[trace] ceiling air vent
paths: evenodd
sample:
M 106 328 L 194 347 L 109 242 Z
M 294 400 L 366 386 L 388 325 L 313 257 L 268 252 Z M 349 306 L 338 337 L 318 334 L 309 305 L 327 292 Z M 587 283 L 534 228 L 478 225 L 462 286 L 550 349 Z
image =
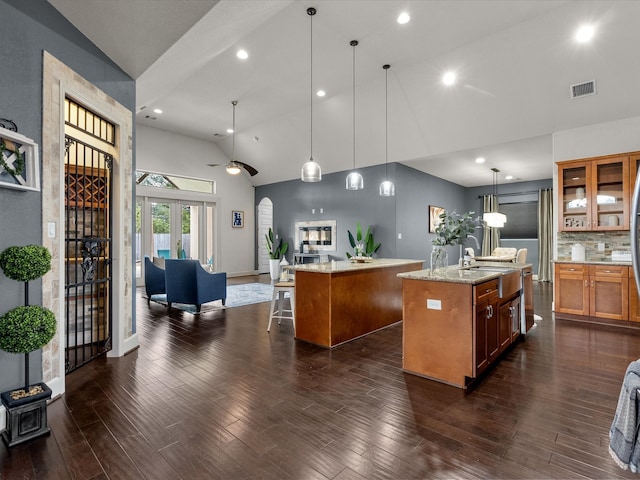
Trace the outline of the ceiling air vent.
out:
M 570 86 L 571 97 L 576 98 L 596 94 L 596 88 L 595 79 L 587 82 L 576 84 Z

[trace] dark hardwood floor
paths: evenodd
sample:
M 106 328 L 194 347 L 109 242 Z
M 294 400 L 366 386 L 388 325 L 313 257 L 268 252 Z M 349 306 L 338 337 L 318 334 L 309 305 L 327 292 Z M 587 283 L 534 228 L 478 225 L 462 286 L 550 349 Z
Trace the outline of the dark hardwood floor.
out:
M 341 479 L 514 478 L 630 478 L 636 476 L 617 467 L 608 454 L 608 434 L 626 366 L 640 356 L 640 337 L 630 331 L 555 320 L 550 313 L 552 284 L 535 284 L 536 311 L 544 320 L 469 392 L 401 372 L 401 325 L 396 325 L 330 351 L 294 340 L 289 321 L 266 332 L 269 303 L 227 309 L 195 316 L 175 310 L 169 317 L 161 305 L 148 306 L 138 291 L 137 317 L 140 348 L 122 358 L 100 358 L 68 376 L 65 395 L 48 406 L 50 434 L 10 449 L 0 445 L 1 479 Z M 262 276 L 228 280 L 232 282 L 269 281 Z

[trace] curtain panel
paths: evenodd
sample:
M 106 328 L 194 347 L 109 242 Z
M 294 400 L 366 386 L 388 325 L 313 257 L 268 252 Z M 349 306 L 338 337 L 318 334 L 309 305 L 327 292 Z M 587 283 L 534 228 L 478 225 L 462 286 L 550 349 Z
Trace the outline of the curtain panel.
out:
M 553 189 L 539 189 L 538 208 L 538 281 L 552 282 L 552 270 L 551 265 L 553 242 Z

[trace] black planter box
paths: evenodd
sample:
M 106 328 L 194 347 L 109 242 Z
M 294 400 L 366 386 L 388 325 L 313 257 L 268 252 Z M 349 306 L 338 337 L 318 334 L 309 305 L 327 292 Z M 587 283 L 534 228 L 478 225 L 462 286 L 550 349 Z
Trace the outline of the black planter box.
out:
M 16 400 L 11 399 L 10 395 L 12 391 L 3 392 L 0 396 L 2 403 L 5 407 L 7 412 L 6 421 L 6 429 L 2 433 L 2 438 L 5 444 L 9 447 L 22 443 L 49 432 L 50 430 L 47 423 L 47 400 L 51 398 L 52 391 L 44 382 L 36 384 L 44 390 L 41 393 L 28 397 Z

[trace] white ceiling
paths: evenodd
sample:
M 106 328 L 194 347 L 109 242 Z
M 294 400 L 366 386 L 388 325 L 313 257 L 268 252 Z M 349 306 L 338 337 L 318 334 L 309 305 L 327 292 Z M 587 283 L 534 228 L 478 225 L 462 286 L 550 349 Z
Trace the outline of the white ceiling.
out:
M 313 87 L 326 89 L 327 97 L 313 99 L 313 156 L 325 174 L 353 167 L 353 48 L 348 43 L 355 38 L 361 43 L 356 49 L 356 166 L 367 166 L 385 163 L 385 126 L 388 122 L 388 162 L 399 162 L 464 186 L 490 185 L 492 166 L 520 181 L 552 177 L 552 132 L 640 115 L 639 1 L 370 0 L 219 0 L 48 0 L 137 82 L 137 123 L 215 142 L 231 157 L 231 136 L 224 131 L 231 126 L 233 100 L 238 100 L 236 115 L 236 159 L 254 166 L 261 172 L 250 180 L 256 185 L 299 178 L 300 168 L 310 155 L 310 19 L 305 10 L 312 5 L 318 12 L 313 18 Z M 569 85 L 596 79 L 597 95 L 571 100 Z M 573 39 L 576 28 L 587 21 L 597 27 L 593 43 L 579 46 Z M 460 82 L 448 88 L 439 81 L 444 70 L 455 69 Z M 388 119 L 385 123 L 385 63 L 389 64 Z M 401 9 L 409 12 L 412 20 L 404 26 L 394 21 Z M 242 61 L 234 56 L 239 47 L 248 51 L 250 59 Z M 202 164 L 204 177 L 209 159 L 190 159 Z M 473 163 L 477 155 L 487 158 L 483 166 Z M 163 109 L 162 115 L 152 113 L 154 107 Z

